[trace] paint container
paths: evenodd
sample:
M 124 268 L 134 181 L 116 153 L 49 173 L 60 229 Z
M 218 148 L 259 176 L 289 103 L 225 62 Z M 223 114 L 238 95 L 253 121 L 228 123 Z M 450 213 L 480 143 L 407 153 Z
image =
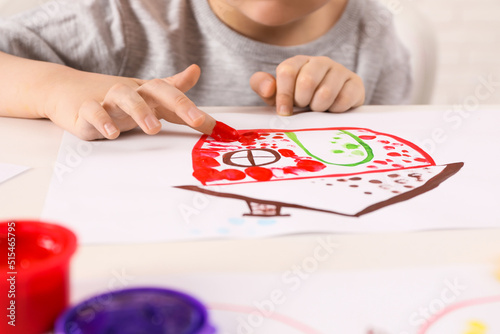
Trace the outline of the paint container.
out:
M 77 247 L 77 242 L 75 234 L 69 230 L 60 226 L 36 221 L 8 221 L 0 223 L 0 308 L 3 312 L 0 323 L 0 333 L 13 333 L 32 334 L 43 333 L 51 330 L 58 315 L 67 307 L 69 300 L 69 262 Z
M 55 328 L 55 334 L 62 334 L 77 333 L 81 334 L 94 333 L 109 333 L 132 334 L 142 333 L 155 334 L 213 334 L 217 332 L 209 323 L 207 310 L 201 302 L 186 294 L 176 291 L 161 288 L 141 287 L 114 291 L 95 296 L 69 309 L 58 318 Z

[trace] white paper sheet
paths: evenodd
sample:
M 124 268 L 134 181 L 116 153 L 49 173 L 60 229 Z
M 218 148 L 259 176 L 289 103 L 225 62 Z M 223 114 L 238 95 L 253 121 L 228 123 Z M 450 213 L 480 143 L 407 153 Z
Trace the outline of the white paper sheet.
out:
M 208 306 L 211 321 L 217 328 L 217 334 L 329 334 L 333 333 L 356 334 L 484 334 L 500 332 L 500 281 L 495 275 L 495 268 L 483 265 L 469 265 L 439 268 L 424 268 L 344 272 L 308 272 L 303 269 L 300 277 L 297 271 L 255 274 L 239 273 L 216 274 L 200 273 L 189 275 L 167 275 L 163 277 L 136 277 L 132 272 L 112 270 L 109 276 L 96 281 L 92 280 L 73 282 L 72 299 L 75 303 L 94 295 L 109 292 L 111 285 L 114 290 L 139 286 L 153 286 L 180 290 L 197 297 Z
M 2 183 L 16 176 L 29 169 L 29 167 L 11 164 L 5 163 L 0 163 L 0 183 Z
M 496 174 L 500 160 L 496 150 L 500 112 L 487 111 L 471 114 L 459 125 L 443 121 L 449 112 L 439 111 L 371 112 L 357 112 L 335 115 L 324 113 L 302 113 L 285 119 L 266 112 L 246 113 L 217 113 L 216 118 L 240 130 L 260 129 L 261 139 L 239 143 L 214 143 L 209 139 L 199 143 L 201 135 L 186 127 L 167 124 L 158 136 L 148 136 L 135 131 L 113 141 L 85 142 L 65 133 L 42 218 L 61 223 L 76 231 L 83 243 L 143 242 L 224 237 L 260 237 L 305 232 L 370 232 L 465 228 L 499 227 L 500 221 L 495 210 L 498 204 L 500 181 Z M 265 173 L 255 177 L 255 168 L 272 170 L 269 181 L 257 182 L 255 178 L 270 177 Z

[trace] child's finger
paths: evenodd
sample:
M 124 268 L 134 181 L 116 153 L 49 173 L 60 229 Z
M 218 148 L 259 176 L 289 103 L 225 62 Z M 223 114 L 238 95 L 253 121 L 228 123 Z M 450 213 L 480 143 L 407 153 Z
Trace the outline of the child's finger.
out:
M 269 105 L 275 105 L 276 99 L 275 101 L 276 91 L 276 80 L 272 74 L 265 72 L 256 72 L 251 76 L 250 81 L 250 85 L 253 90 L 261 97 L 261 99 Z
M 310 57 L 304 56 L 296 56 L 286 60 L 279 65 L 276 70 L 277 89 L 276 100 L 277 112 L 281 115 L 291 115 L 293 110 L 295 86 L 297 76 L 300 70 L 308 61 Z
M 105 109 L 117 107 L 124 112 L 132 117 L 132 118 L 141 128 L 146 134 L 157 134 L 161 129 L 161 124 L 150 106 L 146 102 L 142 96 L 135 89 L 124 84 L 116 84 L 108 91 L 103 104 Z
M 329 109 L 329 111 L 334 112 L 344 112 L 354 107 L 362 105 L 364 101 L 364 88 L 360 87 L 360 86 L 357 80 L 349 79 L 344 84 L 341 90 L 332 105 Z
M 78 132 L 80 137 L 86 140 L 90 140 L 102 138 L 113 139 L 117 138 L 119 136 L 120 132 L 118 128 L 104 108 L 97 101 L 91 100 L 83 103 L 79 111 L 75 126 Z
M 306 107 L 310 104 L 314 94 L 318 87 L 332 67 L 333 63 L 329 58 L 323 57 L 313 57 L 301 68 L 296 79 L 294 99 L 295 105 L 299 107 Z
M 186 92 L 196 85 L 198 81 L 201 74 L 201 70 L 197 64 L 191 65 L 183 71 L 170 77 L 163 79 L 168 83 L 174 86 L 181 91 L 185 93 Z
M 343 87 L 346 80 L 348 80 L 348 76 L 338 72 L 334 69 L 330 69 L 319 86 L 314 93 L 309 106 L 314 111 L 324 111 L 329 110 L 332 105 Z
M 197 108 L 197 107 L 185 94 L 175 87 L 160 79 L 154 79 L 138 88 L 139 94 L 145 98 L 149 105 L 159 106 L 162 111 L 161 117 L 167 118 L 166 111 L 175 113 L 178 116 L 188 125 L 206 134 L 210 134 L 216 121 L 209 115 Z M 212 125 L 212 129 L 208 128 Z

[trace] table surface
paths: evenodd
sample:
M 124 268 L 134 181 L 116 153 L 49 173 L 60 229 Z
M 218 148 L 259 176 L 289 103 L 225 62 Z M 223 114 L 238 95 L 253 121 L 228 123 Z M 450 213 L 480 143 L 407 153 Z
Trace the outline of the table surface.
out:
M 232 240 L 213 240 L 124 245 L 80 245 L 72 262 L 72 280 L 84 280 L 108 277 L 115 271 L 138 277 L 163 275 L 173 273 L 226 272 L 276 272 L 285 270 L 309 256 L 317 243 L 317 238 L 326 234 L 308 234 L 260 239 Z M 321 266 L 320 270 L 364 270 L 427 266 L 440 266 L 462 263 L 500 263 L 500 229 L 482 229 L 478 230 L 453 230 L 394 233 L 356 234 L 337 234 L 331 235 L 339 246 L 335 255 Z M 62 136 L 63 131 L 49 121 L 0 118 L 0 162 L 29 166 L 31 169 L 0 185 L 0 220 L 19 219 L 36 219 L 40 217 Z M 448 106 L 362 106 L 363 110 L 382 108 L 389 110 L 442 110 Z M 234 112 L 233 108 L 213 108 L 203 108 L 210 112 Z M 494 110 L 500 112 L 500 106 L 481 106 L 478 110 Z

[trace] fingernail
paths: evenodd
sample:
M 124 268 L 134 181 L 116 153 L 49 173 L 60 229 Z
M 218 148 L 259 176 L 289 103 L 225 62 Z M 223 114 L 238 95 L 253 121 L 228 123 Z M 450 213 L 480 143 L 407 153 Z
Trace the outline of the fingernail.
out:
M 281 105 L 283 106 L 280 106 L 279 110 L 279 114 L 283 116 L 288 116 L 292 114 L 292 112 L 290 108 L 286 105 Z
M 145 119 L 146 127 L 147 125 L 148 130 L 152 130 L 157 128 L 157 127 L 161 126 L 161 124 L 158 119 L 154 116 L 152 115 L 148 115 Z
M 201 117 L 204 117 L 204 113 L 200 110 L 194 107 L 188 110 L 187 114 L 192 121 L 195 121 Z
M 112 123 L 106 123 L 104 126 L 105 131 L 108 137 L 110 137 L 115 134 L 118 130 Z

